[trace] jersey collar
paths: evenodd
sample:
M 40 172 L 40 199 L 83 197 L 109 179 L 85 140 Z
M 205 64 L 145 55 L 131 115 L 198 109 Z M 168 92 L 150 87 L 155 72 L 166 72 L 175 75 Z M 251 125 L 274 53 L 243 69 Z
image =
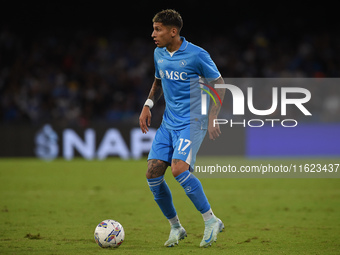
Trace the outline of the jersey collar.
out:
M 179 49 L 177 50 L 179 51 L 183 51 L 187 48 L 188 44 L 188 43 L 185 38 L 186 37 L 181 36 L 180 39 L 181 37 L 182 43 Z
M 188 44 L 188 43 L 185 38 L 186 37 L 181 36 L 180 39 L 181 37 L 182 43 L 180 47 L 177 51 L 183 51 L 187 48 Z M 163 50 L 166 51 L 167 51 L 166 47 L 164 47 Z

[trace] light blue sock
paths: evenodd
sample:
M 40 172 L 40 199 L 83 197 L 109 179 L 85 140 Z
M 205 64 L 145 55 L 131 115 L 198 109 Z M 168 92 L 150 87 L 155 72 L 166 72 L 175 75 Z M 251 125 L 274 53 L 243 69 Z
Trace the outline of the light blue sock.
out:
M 167 219 L 171 219 L 175 217 L 177 214 L 173 204 L 171 192 L 169 188 L 164 179 L 164 176 L 159 177 L 150 179 L 147 179 L 148 184 L 154 196 L 154 199 L 157 203 L 164 215 Z
M 180 184 L 184 189 L 187 195 L 193 203 L 198 211 L 200 211 L 202 214 L 210 210 L 210 205 L 204 192 L 200 181 L 191 173 L 187 170 L 176 177 L 175 178 Z

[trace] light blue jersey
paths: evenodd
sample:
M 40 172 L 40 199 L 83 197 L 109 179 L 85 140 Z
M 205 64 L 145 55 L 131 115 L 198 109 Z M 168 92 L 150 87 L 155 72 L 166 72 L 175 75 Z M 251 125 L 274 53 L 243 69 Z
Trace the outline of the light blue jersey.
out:
M 209 80 L 215 80 L 221 76 L 215 64 L 212 60 L 208 52 L 201 48 L 191 43 L 186 41 L 184 37 L 181 37 L 182 43 L 179 49 L 172 54 L 167 51 L 166 47 L 162 48 L 156 48 L 154 52 L 155 73 L 155 77 L 161 80 L 166 106 L 163 117 L 163 125 L 168 129 L 181 129 L 192 122 L 200 121 L 201 128 L 207 128 L 207 115 L 201 115 L 201 94 L 202 90 L 200 89 L 199 78 L 205 78 Z

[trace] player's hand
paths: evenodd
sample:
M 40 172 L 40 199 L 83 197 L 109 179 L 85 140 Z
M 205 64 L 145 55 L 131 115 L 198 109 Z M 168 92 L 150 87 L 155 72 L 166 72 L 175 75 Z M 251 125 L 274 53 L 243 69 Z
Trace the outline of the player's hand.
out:
M 209 135 L 209 139 L 214 140 L 217 138 L 218 138 L 221 133 L 220 128 L 218 123 L 215 123 L 215 127 L 214 124 L 214 119 L 217 119 L 217 116 L 209 116 L 208 131 Z
M 151 124 L 151 112 L 149 107 L 148 106 L 144 106 L 140 115 L 139 120 L 140 127 L 143 133 L 146 134 L 149 130 L 148 128 Z

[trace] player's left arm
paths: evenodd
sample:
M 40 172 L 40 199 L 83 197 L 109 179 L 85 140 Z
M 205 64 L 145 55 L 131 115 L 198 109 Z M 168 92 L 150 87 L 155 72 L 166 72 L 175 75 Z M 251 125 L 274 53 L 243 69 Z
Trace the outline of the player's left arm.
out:
M 214 124 L 214 119 L 217 119 L 221 108 L 221 104 L 216 95 L 212 95 L 215 97 L 216 104 L 212 102 L 211 103 L 209 113 L 209 118 L 208 129 L 209 137 L 211 140 L 215 140 L 221 133 L 220 128 L 218 123 Z M 216 91 L 220 97 L 221 101 L 222 103 L 224 98 L 225 92 L 225 88 L 215 88 Z M 215 84 L 224 84 L 224 81 L 222 77 L 220 77 L 214 81 L 210 82 L 211 87 L 212 86 L 213 88 Z
M 212 87 L 216 84 L 224 84 L 224 81 L 219 72 L 215 64 L 211 58 L 208 52 L 204 50 L 202 50 L 197 54 L 197 58 L 198 74 L 201 76 L 206 78 L 210 80 L 214 77 L 219 77 L 214 80 L 209 82 Z M 218 124 L 214 125 L 214 118 L 216 120 L 221 108 L 221 104 L 214 92 L 213 95 L 215 99 L 217 105 L 211 101 L 209 109 L 209 116 L 208 131 L 210 140 L 215 140 L 221 133 L 220 129 Z M 222 103 L 224 98 L 225 93 L 225 89 L 221 88 L 215 88 L 215 89 L 219 96 Z

